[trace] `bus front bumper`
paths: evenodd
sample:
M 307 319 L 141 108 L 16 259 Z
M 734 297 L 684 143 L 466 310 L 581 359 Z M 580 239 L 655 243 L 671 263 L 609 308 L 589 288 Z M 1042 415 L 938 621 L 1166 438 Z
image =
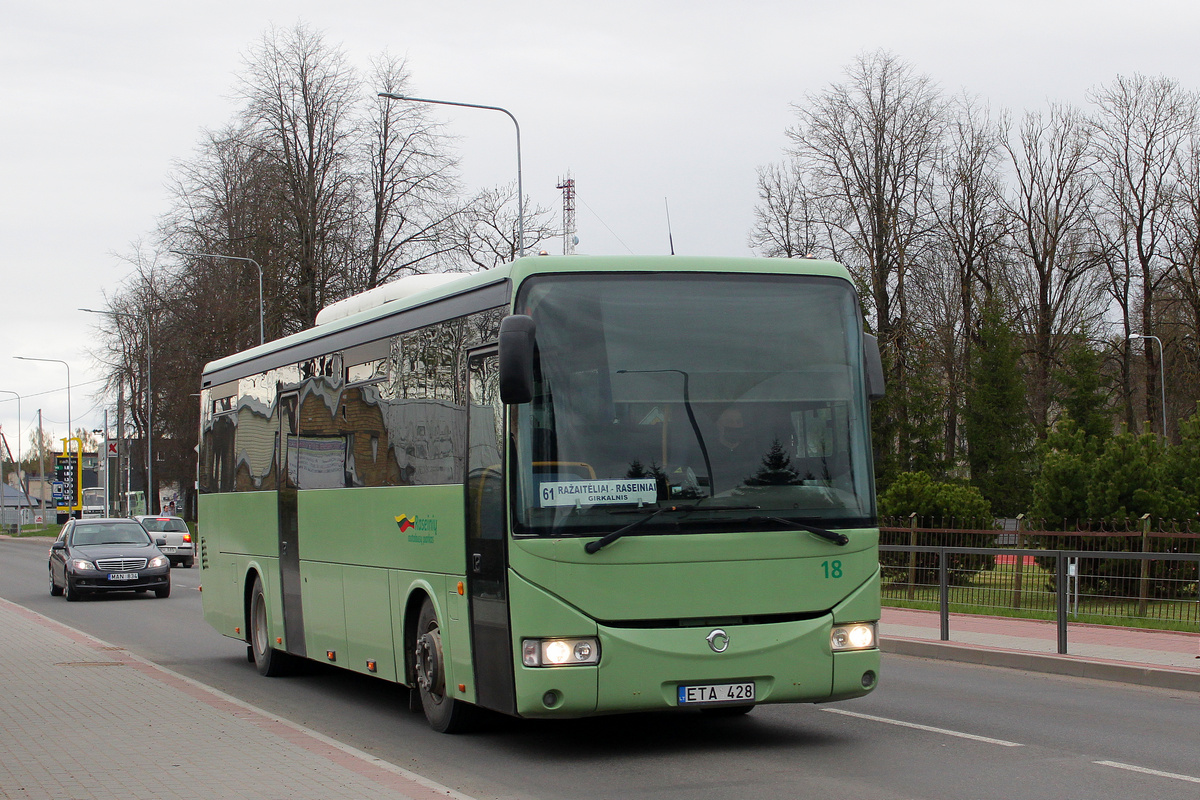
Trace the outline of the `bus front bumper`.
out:
M 677 628 L 621 628 L 597 626 L 601 660 L 597 666 L 516 667 L 517 711 L 521 716 L 540 717 L 774 703 L 799 702 L 824 702 L 866 695 L 876 687 L 880 656 L 878 648 L 833 652 L 830 640 L 832 617 L 827 615 L 816 619 L 766 624 Z

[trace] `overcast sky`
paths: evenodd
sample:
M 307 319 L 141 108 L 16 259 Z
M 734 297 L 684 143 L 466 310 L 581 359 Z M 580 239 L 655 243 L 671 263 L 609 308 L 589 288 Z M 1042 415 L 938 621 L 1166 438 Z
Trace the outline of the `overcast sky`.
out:
M 157 219 L 170 206 L 165 186 L 175 160 L 192 157 L 203 130 L 223 127 L 235 113 L 234 85 L 247 51 L 272 24 L 285 29 L 303 21 L 360 67 L 385 50 L 407 58 L 414 93 L 424 97 L 503 106 L 521 122 L 524 189 L 533 202 L 556 210 L 562 206 L 557 180 L 569 171 L 577 181 L 578 252 L 596 254 L 667 253 L 666 202 L 679 254 L 745 255 L 755 199 L 755 167 L 780 160 L 795 103 L 837 81 L 859 53 L 886 48 L 953 94 L 963 90 L 1018 113 L 1053 100 L 1084 104 L 1089 89 L 1123 74 L 1165 75 L 1200 90 L 1200 3 L 1179 1 L 1025 0 L 987 4 L 920 0 L 626 2 L 343 0 L 157 2 L 75 0 L 5 1 L 0 31 L 0 389 L 22 394 L 21 443 L 26 450 L 39 407 L 47 429 L 60 438 L 67 429 L 67 369 L 60 364 L 16 361 L 14 355 L 64 360 L 69 364 L 73 423 L 97 429 L 114 400 L 96 395 L 102 368 L 88 355 L 98 320 L 76 308 L 97 308 L 130 271 L 121 257 L 151 238 Z M 496 112 L 433 108 L 458 140 L 463 180 L 471 190 L 515 180 L 515 142 L 511 121 Z M 17 409 L 11 395 L 0 393 L 0 427 L 16 450 Z

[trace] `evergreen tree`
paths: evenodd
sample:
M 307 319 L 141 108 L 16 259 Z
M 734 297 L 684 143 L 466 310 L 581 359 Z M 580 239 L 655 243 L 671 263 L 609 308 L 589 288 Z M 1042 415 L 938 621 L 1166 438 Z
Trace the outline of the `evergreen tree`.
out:
M 1088 517 L 1088 494 L 1093 478 L 1096 460 L 1096 440 L 1090 437 L 1074 421 L 1069 413 L 1063 413 L 1040 447 L 1040 469 L 1033 483 L 1033 497 L 1030 515 L 1032 524 L 1054 530 L 1059 524 L 1070 526 Z
M 964 415 L 964 430 L 968 445 L 968 459 L 972 482 L 990 502 L 995 513 L 1012 516 L 1027 509 L 1031 495 L 1031 443 L 1025 385 L 1020 368 L 1020 351 L 1013 329 L 1003 317 L 997 304 L 990 304 L 981 309 L 978 338 L 972 353 Z
M 1181 421 L 1179 427 L 1181 440 L 1179 444 L 1167 448 L 1162 476 L 1162 483 L 1166 494 L 1165 501 L 1167 507 L 1164 516 L 1194 525 L 1200 521 L 1200 408 L 1193 415 Z
M 1088 492 L 1088 514 L 1094 520 L 1133 520 L 1147 513 L 1157 517 L 1166 515 L 1167 505 L 1162 478 L 1165 461 L 1166 447 L 1159 436 L 1148 431 L 1138 436 L 1124 428 L 1121 433 L 1111 438 L 1098 453 Z
M 1102 441 L 1112 434 L 1113 420 L 1108 408 L 1108 394 L 1104 389 L 1104 382 L 1101 369 L 1102 361 L 1101 355 L 1089 345 L 1083 333 L 1076 333 L 1065 355 L 1063 368 L 1055 375 L 1062 388 L 1061 402 L 1064 409 L 1087 438 Z

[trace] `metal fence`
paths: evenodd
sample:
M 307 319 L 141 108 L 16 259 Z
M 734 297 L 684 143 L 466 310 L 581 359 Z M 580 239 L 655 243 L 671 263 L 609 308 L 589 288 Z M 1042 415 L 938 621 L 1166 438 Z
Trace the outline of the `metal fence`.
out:
M 948 638 L 948 613 L 990 614 L 1052 620 L 1058 623 L 1059 652 L 1065 652 L 1068 621 L 1194 631 L 1200 626 L 1200 534 L 1150 530 L 1144 522 L 1140 531 L 1041 531 L 918 527 L 915 519 L 907 526 L 890 525 L 881 528 L 882 593 L 884 605 L 940 610 L 943 640 Z

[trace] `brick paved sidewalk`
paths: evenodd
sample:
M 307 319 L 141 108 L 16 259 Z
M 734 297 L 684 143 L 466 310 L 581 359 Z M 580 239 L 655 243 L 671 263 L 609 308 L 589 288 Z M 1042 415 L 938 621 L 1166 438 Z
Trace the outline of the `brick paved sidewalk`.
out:
M 170 800 L 174 798 L 217 800 L 331 800 L 377 798 L 421 800 L 470 799 L 464 795 L 282 719 L 5 600 L 0 600 L 0 791 L 0 798 L 28 800 Z
M 880 625 L 880 637 L 885 651 L 1029 669 L 1200 691 L 1200 634 L 1068 623 L 1067 655 L 1057 654 L 1057 628 L 1054 622 L 962 614 L 950 614 L 948 643 L 941 642 L 939 612 L 884 607 Z

